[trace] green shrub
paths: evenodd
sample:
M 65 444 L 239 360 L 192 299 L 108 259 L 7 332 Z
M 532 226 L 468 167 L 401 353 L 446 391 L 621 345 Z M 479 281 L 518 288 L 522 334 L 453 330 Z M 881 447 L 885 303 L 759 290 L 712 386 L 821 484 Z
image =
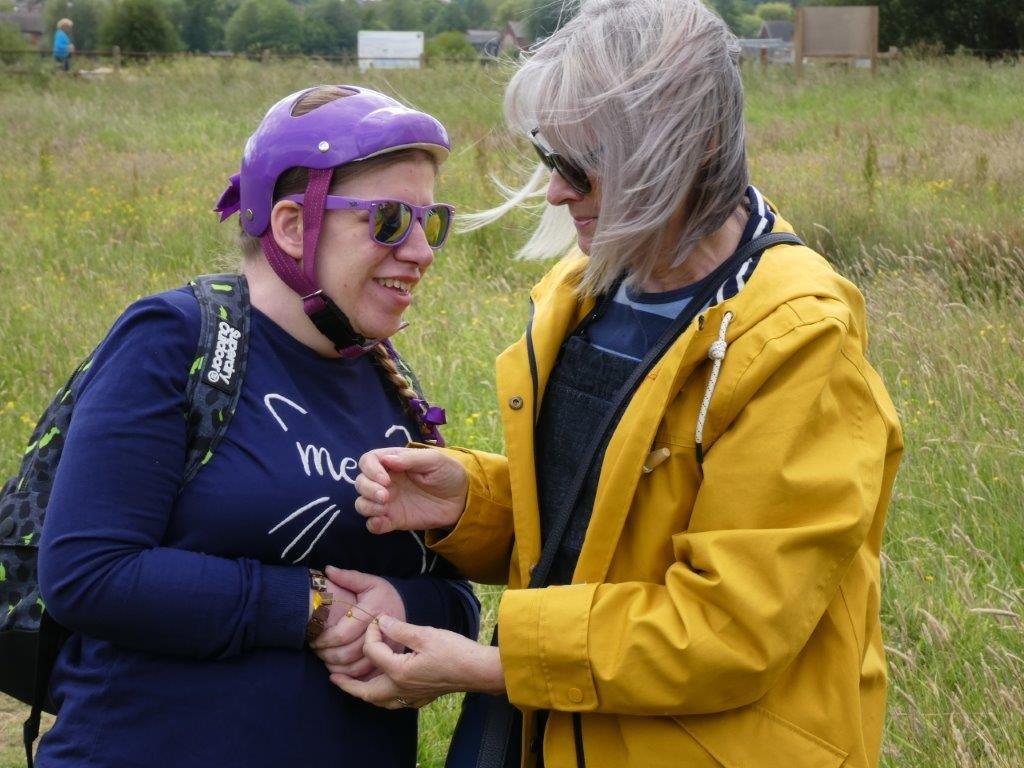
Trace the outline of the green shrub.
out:
M 792 6 L 786 2 L 767 2 L 756 5 L 755 14 L 765 21 L 792 21 L 795 15 Z
M 430 59 L 446 59 L 473 60 L 478 58 L 478 53 L 463 33 L 455 31 L 450 31 L 439 34 L 427 41 L 425 52 Z
M 5 22 L 0 24 L 0 61 L 7 64 L 14 63 L 24 60 L 25 56 L 31 49 L 25 40 L 17 26 Z
M 355 51 L 357 44 L 357 35 L 359 28 L 359 13 L 351 4 L 337 0 L 316 0 L 306 7 L 302 23 L 302 52 L 310 54 L 322 54 L 333 55 Z
M 108 15 L 101 28 L 100 38 L 105 47 L 119 46 L 123 52 L 172 52 L 180 49 L 180 41 L 178 35 L 165 10 L 156 0 L 120 0 L 112 6 Z
M 302 48 L 302 23 L 298 10 L 285 0 L 246 0 L 230 18 L 225 29 L 225 43 L 230 50 L 238 52 L 254 52 L 265 50 L 281 53 L 298 53 Z
M 739 17 L 738 24 L 737 35 L 746 38 L 756 38 L 759 33 L 764 20 L 761 17 L 754 14 L 743 14 Z

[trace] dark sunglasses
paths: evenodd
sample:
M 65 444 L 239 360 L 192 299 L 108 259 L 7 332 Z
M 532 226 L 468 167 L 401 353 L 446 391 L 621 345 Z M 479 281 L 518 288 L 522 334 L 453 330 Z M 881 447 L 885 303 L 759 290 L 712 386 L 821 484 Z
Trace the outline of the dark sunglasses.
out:
M 369 225 L 370 237 L 377 243 L 391 247 L 397 247 L 407 239 L 412 229 L 412 221 L 419 221 L 423 229 L 427 242 L 436 251 L 443 246 L 449 233 L 455 210 L 451 205 L 439 204 L 420 206 L 394 199 L 369 200 L 331 195 L 326 195 L 325 210 L 370 210 Z M 302 205 L 305 195 L 299 194 L 282 198 Z
M 531 141 L 542 163 L 549 169 L 557 172 L 573 189 L 581 194 L 585 195 L 591 192 L 591 184 L 586 172 L 563 156 L 541 143 L 537 136 L 540 128 L 533 128 L 530 133 Z

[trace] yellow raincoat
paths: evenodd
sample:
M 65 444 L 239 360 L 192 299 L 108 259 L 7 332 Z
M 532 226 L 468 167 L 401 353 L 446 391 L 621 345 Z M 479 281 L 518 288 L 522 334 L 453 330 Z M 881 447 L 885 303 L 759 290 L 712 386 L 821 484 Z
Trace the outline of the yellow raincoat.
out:
M 508 584 L 499 608 L 500 651 L 509 699 L 524 711 L 527 735 L 534 709 L 552 710 L 543 742 L 546 768 L 776 768 L 859 768 L 878 764 L 885 706 L 886 672 L 879 618 L 879 554 L 884 518 L 903 445 L 897 415 L 879 377 L 865 359 L 866 335 L 862 295 L 816 254 L 803 246 L 781 245 L 768 249 L 742 292 L 705 312 L 669 349 L 638 388 L 608 444 L 589 528 L 571 585 L 524 589 L 542 549 L 534 465 L 534 423 L 544 388 L 563 340 L 593 304 L 578 302 L 574 289 L 585 257 L 563 259 L 533 291 L 534 314 L 524 337 L 498 357 L 497 382 L 508 457 L 453 449 L 470 474 L 470 492 L 463 518 L 449 535 L 433 539 L 433 548 L 478 582 Z M 719 335 L 726 312 L 733 315 L 726 331 L 727 350 L 703 426 L 703 466 L 695 456 L 695 434 L 711 371 L 708 350 Z M 667 447 L 669 458 L 645 473 L 650 454 Z M 527 742 L 523 765 L 536 761 Z M 791 231 L 780 217 L 774 231 Z

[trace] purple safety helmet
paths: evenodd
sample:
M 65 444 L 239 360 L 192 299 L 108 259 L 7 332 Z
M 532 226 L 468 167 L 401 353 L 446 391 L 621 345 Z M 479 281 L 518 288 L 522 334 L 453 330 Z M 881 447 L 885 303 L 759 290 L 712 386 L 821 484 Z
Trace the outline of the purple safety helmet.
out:
M 448 156 L 451 145 L 445 128 L 432 116 L 409 108 L 392 98 L 369 89 L 340 85 L 350 96 L 336 99 L 303 115 L 292 115 L 295 105 L 313 89 L 306 89 L 289 95 L 270 108 L 259 126 L 246 143 L 238 183 L 237 209 L 222 211 L 222 219 L 239 209 L 244 230 L 255 238 L 261 236 L 269 224 L 273 192 L 279 176 L 290 168 L 328 169 L 401 149 L 414 148 L 425 150 L 442 163 Z

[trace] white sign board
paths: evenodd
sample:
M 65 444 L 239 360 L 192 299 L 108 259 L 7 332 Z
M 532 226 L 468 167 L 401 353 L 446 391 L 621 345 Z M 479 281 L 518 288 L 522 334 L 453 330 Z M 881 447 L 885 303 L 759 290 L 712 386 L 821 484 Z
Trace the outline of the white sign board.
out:
M 419 68 L 424 50 L 424 34 L 420 31 L 375 31 L 359 30 L 358 35 L 358 55 L 360 72 L 372 68 Z

